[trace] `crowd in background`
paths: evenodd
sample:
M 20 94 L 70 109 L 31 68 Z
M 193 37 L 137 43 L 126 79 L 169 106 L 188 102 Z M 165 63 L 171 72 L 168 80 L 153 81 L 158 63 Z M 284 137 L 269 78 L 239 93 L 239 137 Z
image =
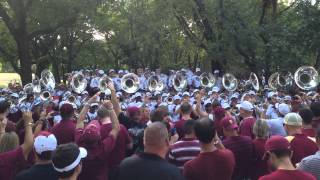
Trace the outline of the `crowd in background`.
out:
M 11 84 L 0 90 L 0 180 L 57 179 L 108 180 L 148 180 L 178 180 L 182 179 L 191 180 L 252 180 L 259 179 L 263 180 L 276 179 L 309 180 L 320 179 L 320 105 L 318 91 L 291 91 L 270 89 L 262 79 L 263 86 L 258 92 L 251 88 L 229 92 L 223 86 L 218 71 L 213 72 L 218 80 L 212 88 L 202 88 L 199 77 L 201 72 L 198 67 L 194 72 L 182 68 L 187 80 L 187 88 L 180 92 L 175 91 L 173 78 L 174 70 L 168 75 L 164 74 L 158 69 L 153 73 L 149 70 L 137 69 L 135 73 L 139 76 L 139 91 L 129 94 L 122 90 L 121 79 L 128 71 L 121 70 L 117 71 L 111 69 L 106 73 L 102 70 L 81 70 L 88 83 L 86 89 L 80 93 L 76 93 L 68 84 L 58 84 L 49 97 L 44 99 L 41 93 L 25 93 L 20 84 Z M 165 86 L 162 92 L 148 92 L 148 78 L 147 73 L 159 76 Z M 111 95 L 105 96 L 99 89 L 99 79 L 106 74 L 112 78 L 113 83 L 107 84 Z M 68 76 L 70 81 L 75 71 Z

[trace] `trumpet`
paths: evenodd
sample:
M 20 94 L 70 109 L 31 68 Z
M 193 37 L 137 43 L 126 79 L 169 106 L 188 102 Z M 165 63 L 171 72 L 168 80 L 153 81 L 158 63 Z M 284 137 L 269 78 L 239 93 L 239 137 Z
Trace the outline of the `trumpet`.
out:
M 173 105 L 173 99 L 170 95 L 166 100 L 167 104 L 171 105 L 172 103 Z
M 48 91 L 43 91 L 40 96 L 40 98 L 44 101 L 51 100 L 51 93 Z

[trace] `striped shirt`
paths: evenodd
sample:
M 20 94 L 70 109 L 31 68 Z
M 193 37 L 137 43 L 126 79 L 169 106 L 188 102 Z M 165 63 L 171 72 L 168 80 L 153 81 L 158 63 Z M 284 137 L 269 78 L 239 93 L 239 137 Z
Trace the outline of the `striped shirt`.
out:
M 313 175 L 319 180 L 320 180 L 320 152 L 319 150 L 316 154 L 309 156 L 303 159 L 299 164 L 297 168 L 300 170 L 307 172 Z
M 168 159 L 170 163 L 175 165 L 181 169 L 183 169 L 184 164 L 188 161 L 193 159 L 196 157 L 197 157 L 201 150 L 199 141 L 194 139 L 188 138 L 183 138 L 182 140 L 178 141 L 170 147 L 170 150 L 168 155 Z

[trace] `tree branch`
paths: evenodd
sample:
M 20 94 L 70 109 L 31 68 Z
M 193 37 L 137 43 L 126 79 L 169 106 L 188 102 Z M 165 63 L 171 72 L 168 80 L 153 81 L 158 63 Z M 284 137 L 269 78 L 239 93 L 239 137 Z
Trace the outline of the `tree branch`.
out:
M 34 38 L 35 37 L 42 35 L 49 34 L 54 32 L 59 28 L 63 26 L 68 24 L 72 24 L 76 19 L 76 17 L 72 17 L 68 19 L 66 19 L 66 20 L 59 23 L 55 26 L 51 27 L 43 28 L 45 29 L 40 29 L 30 33 L 28 36 L 28 37 L 30 40 Z
M 17 33 L 16 32 L 16 29 L 13 22 L 12 21 L 12 20 L 8 14 L 7 13 L 4 6 L 0 3 L 0 17 L 2 17 L 2 18 L 10 32 L 13 34 Z

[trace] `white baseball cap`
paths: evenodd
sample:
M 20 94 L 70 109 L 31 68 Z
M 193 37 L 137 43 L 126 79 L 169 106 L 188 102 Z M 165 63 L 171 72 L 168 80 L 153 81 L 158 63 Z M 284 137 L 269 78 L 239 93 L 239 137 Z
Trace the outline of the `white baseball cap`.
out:
M 196 72 L 200 72 L 202 70 L 200 68 L 196 68 Z
M 42 152 L 49 151 L 54 151 L 56 149 L 57 145 L 57 140 L 54 134 L 52 134 L 46 131 L 41 131 L 36 137 L 34 141 L 34 148 L 37 153 L 37 154 L 41 154 Z
M 190 96 L 189 92 L 185 92 L 181 95 L 184 96 Z
M 218 93 L 220 90 L 220 88 L 218 87 L 213 87 L 212 90 L 212 92 Z
M 284 99 L 286 101 L 291 101 L 292 100 L 291 96 L 285 96 Z
M 241 101 L 240 108 L 247 111 L 253 111 L 253 107 L 254 108 L 252 104 L 253 103 L 251 103 L 248 101 L 243 101 L 242 103 Z
M 219 70 L 215 70 L 214 73 L 215 74 L 221 72 Z
M 273 92 L 269 92 L 268 94 L 268 98 L 272 98 L 270 97 L 275 96 L 278 94 L 276 93 L 272 91 Z
M 181 97 L 179 95 L 175 95 L 173 98 L 174 101 L 179 100 L 181 100 Z
M 103 70 L 99 70 L 98 72 L 100 75 L 104 74 L 104 71 Z
M 285 116 L 286 115 L 291 112 L 290 108 L 287 104 L 283 103 L 278 105 L 278 109 L 279 113 Z

